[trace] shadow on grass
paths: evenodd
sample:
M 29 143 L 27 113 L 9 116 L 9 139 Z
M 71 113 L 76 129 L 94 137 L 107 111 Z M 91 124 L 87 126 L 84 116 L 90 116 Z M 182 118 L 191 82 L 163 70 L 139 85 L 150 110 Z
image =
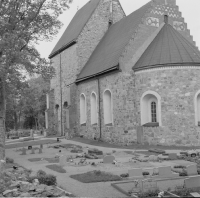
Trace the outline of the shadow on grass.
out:
M 107 142 L 98 141 L 85 139 L 86 138 L 75 137 L 70 140 L 74 141 L 79 142 L 91 145 L 103 147 L 112 148 L 130 149 L 141 149 L 148 150 L 154 148 L 159 149 L 176 150 L 187 150 L 196 149 L 200 149 L 200 146 L 192 146 L 188 147 L 184 146 L 172 146 L 174 145 L 169 146 L 153 145 L 145 144 L 141 145 L 143 144 L 132 143 L 131 145 L 127 146 L 120 145 L 107 143 Z
M 120 176 L 111 174 L 111 173 L 102 172 L 97 170 L 93 171 L 81 174 L 71 175 L 70 177 L 83 183 L 92 183 L 101 182 L 116 181 L 120 181 L 123 179 Z

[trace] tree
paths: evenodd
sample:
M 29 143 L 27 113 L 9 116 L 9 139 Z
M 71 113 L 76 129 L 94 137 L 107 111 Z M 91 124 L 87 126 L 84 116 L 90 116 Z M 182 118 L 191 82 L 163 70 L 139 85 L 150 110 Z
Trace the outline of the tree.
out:
M 24 71 L 29 74 L 38 73 L 43 74 L 44 77 L 47 78 L 51 77 L 54 73 L 52 68 L 47 60 L 41 58 L 39 54 L 34 45 L 39 41 L 44 40 L 51 40 L 53 36 L 57 34 L 62 24 L 58 19 L 58 17 L 63 11 L 67 9 L 72 0 L 0 0 L 0 75 L 1 85 L 0 89 L 1 103 L 0 110 L 1 108 L 0 123 L 0 136 L 5 135 L 5 123 L 6 101 L 6 91 L 7 83 L 15 85 L 17 79 L 18 80 L 19 72 Z M 0 150 L 0 160 L 3 156 Z M 4 140 L 0 145 L 5 144 Z M 0 140 L 5 139 L 0 137 Z
M 25 89 L 25 94 L 23 97 L 23 114 L 25 118 L 33 118 L 36 129 L 36 130 L 42 127 L 44 127 L 45 122 L 44 122 L 46 106 L 46 95 L 49 90 L 50 86 L 50 82 L 48 81 L 43 81 L 45 80 L 41 77 L 37 77 L 39 78 L 35 78 L 28 81 L 29 87 Z

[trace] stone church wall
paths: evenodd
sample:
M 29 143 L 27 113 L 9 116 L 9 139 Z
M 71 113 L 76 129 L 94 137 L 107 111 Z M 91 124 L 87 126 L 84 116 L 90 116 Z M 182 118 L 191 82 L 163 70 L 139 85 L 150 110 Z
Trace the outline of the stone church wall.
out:
M 200 89 L 199 85 L 200 83 L 199 74 L 200 76 L 200 70 L 192 68 L 183 68 L 185 67 L 177 69 L 155 70 L 144 71 L 140 73 L 136 73 L 135 90 L 137 94 L 136 103 L 136 107 L 138 118 L 138 125 L 141 124 L 140 120 L 141 116 L 140 111 L 140 99 L 143 93 L 147 91 L 154 91 L 160 95 L 161 99 L 161 114 L 162 126 L 153 128 L 145 127 L 144 130 L 144 141 L 149 142 L 153 144 L 176 145 L 199 145 L 200 141 L 200 127 L 195 126 L 195 110 L 194 101 L 195 95 Z
M 102 139 L 107 142 L 114 143 L 122 144 L 132 142 L 137 142 L 136 131 L 136 125 L 137 121 L 134 112 L 135 107 L 134 106 L 134 99 L 136 96 L 134 90 L 134 80 L 131 75 L 120 72 L 115 74 L 110 75 L 100 78 L 100 97 L 101 119 L 101 127 Z M 81 126 L 79 121 L 78 127 L 79 125 L 78 131 L 79 130 L 81 135 L 82 133 L 86 138 L 93 139 L 94 137 L 98 138 L 100 137 L 99 122 L 97 126 L 91 126 L 91 108 L 90 97 L 92 92 L 95 92 L 97 94 L 97 98 L 99 98 L 98 92 L 98 80 L 92 80 L 84 83 L 81 83 L 78 87 L 78 93 L 77 98 L 80 97 L 80 94 L 83 93 L 85 94 L 87 102 L 87 121 L 86 126 Z M 104 123 L 103 95 L 103 94 L 106 89 L 110 90 L 112 94 L 113 108 L 113 121 L 114 121 L 112 126 L 106 126 Z M 78 99 L 77 102 L 78 112 L 80 112 L 80 107 L 79 109 L 80 103 Z M 99 99 L 98 100 L 98 112 L 99 110 Z
M 106 32 L 108 28 L 108 23 L 110 16 L 110 1 L 102 0 L 87 23 L 86 24 L 78 38 L 77 43 L 59 54 L 52 58 L 52 64 L 56 70 L 56 75 L 51 81 L 51 89 L 54 89 L 54 95 L 55 93 L 54 102 L 54 109 L 50 111 L 54 111 L 54 117 L 48 115 L 49 124 L 53 119 L 55 123 L 56 118 L 58 127 L 54 127 L 53 131 L 57 128 L 58 134 L 61 134 L 61 107 L 63 108 L 64 102 L 68 102 L 69 106 L 69 113 L 70 117 L 69 120 L 70 130 L 68 130 L 64 127 L 64 132 L 70 133 L 69 136 L 72 136 L 79 131 L 76 130 L 78 124 L 77 117 L 76 95 L 77 87 L 74 83 L 78 75 L 85 64 L 88 60 L 95 48 L 98 44 Z M 113 12 L 114 22 L 116 22 L 125 16 L 125 15 L 117 0 L 113 7 Z M 63 109 L 62 109 L 63 114 L 62 119 L 63 126 L 67 126 L 66 125 L 66 115 L 63 115 L 67 112 Z M 56 113 L 55 106 L 58 103 L 59 107 Z M 60 84 L 62 84 L 62 93 L 61 92 L 61 88 Z

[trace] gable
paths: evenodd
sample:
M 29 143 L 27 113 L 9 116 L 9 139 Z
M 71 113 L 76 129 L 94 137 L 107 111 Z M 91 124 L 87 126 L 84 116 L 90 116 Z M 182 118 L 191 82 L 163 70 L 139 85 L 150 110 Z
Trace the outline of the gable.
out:
M 67 28 L 54 48 L 49 56 L 49 58 L 51 58 L 62 51 L 75 42 L 87 22 L 97 7 L 100 1 L 101 0 L 91 0 L 79 10 L 71 21 Z
M 110 27 L 92 54 L 88 61 L 83 68 L 78 76 L 77 81 L 77 82 L 96 76 L 106 72 L 114 70 L 119 69 L 119 59 L 126 45 L 127 45 L 133 34 L 136 29 L 141 22 L 142 18 L 151 6 L 151 2 L 150 2 L 145 5 L 128 16 L 124 18 Z

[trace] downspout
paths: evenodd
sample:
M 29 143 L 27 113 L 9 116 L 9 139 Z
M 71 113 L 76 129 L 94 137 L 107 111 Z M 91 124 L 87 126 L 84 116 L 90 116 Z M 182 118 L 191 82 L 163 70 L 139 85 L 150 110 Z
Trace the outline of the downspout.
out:
M 61 136 L 63 136 L 63 123 L 62 118 L 63 112 L 62 99 L 62 73 L 61 69 L 62 71 L 61 58 L 61 52 L 60 54 L 60 88 L 61 102 Z
M 98 77 L 97 79 L 98 85 L 98 89 L 99 103 L 99 125 L 100 135 L 99 139 L 100 141 L 102 137 L 102 133 L 101 122 L 101 108 L 100 103 L 101 105 L 100 98 L 100 82 Z

